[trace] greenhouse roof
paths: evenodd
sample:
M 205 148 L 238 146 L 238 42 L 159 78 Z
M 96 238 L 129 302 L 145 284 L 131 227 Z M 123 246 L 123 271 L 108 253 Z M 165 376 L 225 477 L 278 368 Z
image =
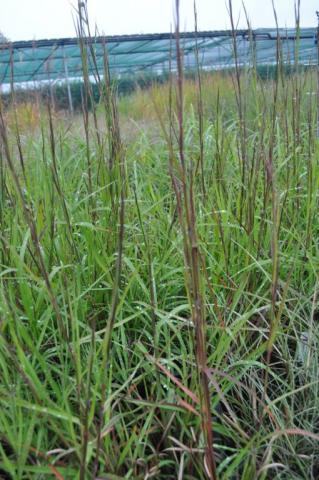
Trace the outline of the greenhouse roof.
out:
M 0 45 L 0 84 L 16 83 L 35 82 L 46 80 L 62 80 L 67 77 L 73 79 L 83 76 L 79 38 L 62 38 L 33 41 L 20 41 Z M 151 34 L 97 37 L 83 40 L 87 46 L 89 73 L 93 75 L 98 70 L 101 75 L 104 71 L 104 51 L 108 51 L 110 74 L 121 75 L 143 72 L 161 73 L 171 67 L 174 71 L 176 54 L 174 34 L 164 33 L 162 34 Z M 280 38 L 282 61 L 293 63 L 297 57 L 300 63 L 306 65 L 317 63 L 316 28 L 299 29 L 298 36 L 295 29 L 277 29 L 240 30 L 236 31 L 237 56 L 239 65 L 248 65 L 252 57 L 252 45 L 254 45 L 255 57 L 258 64 L 268 65 L 276 63 L 277 39 Z M 232 31 L 181 32 L 181 44 L 184 54 L 184 64 L 186 69 L 196 67 L 197 50 L 200 66 L 208 70 L 230 68 L 234 63 Z

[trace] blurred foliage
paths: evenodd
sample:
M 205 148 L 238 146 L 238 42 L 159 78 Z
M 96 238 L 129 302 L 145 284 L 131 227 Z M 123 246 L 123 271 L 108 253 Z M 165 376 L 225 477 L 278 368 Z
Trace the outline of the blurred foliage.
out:
M 17 88 L 15 92 L 15 99 L 17 103 L 26 103 L 33 99 L 38 103 L 46 103 L 52 100 L 53 95 L 54 105 L 56 110 L 65 110 L 69 109 L 68 90 L 67 83 L 59 83 L 50 88 L 50 84 L 46 83 L 38 88 Z M 112 84 L 119 97 L 127 96 L 137 91 L 142 91 L 150 88 L 168 84 L 169 76 L 169 71 L 160 75 L 156 75 L 152 73 L 147 73 L 143 75 L 129 75 L 113 80 Z M 70 86 L 74 111 L 81 111 L 82 107 L 84 86 L 83 82 L 80 78 L 79 80 L 70 82 Z M 261 65 L 257 67 L 257 74 L 261 80 L 267 81 L 276 78 L 278 71 L 276 65 Z M 203 72 L 203 78 L 219 78 L 231 80 L 234 70 L 229 68 L 228 70 L 209 72 Z M 88 107 L 92 108 L 92 100 L 97 105 L 100 101 L 101 94 L 100 87 L 95 82 L 91 82 L 90 88 L 91 94 Z M 292 65 L 280 66 L 282 76 L 290 76 L 296 73 L 296 67 Z M 11 94 L 7 92 L 2 94 L 3 106 L 9 106 L 11 102 Z M 188 71 L 185 75 L 185 79 L 195 80 L 196 75 L 196 71 Z M 298 66 L 299 73 L 313 67 Z

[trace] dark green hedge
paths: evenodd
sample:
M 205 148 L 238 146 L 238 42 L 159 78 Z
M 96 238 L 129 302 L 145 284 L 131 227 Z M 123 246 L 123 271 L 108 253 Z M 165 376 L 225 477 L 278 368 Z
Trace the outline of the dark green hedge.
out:
M 141 76 L 128 76 L 118 79 L 113 82 L 113 87 L 117 92 L 119 96 L 128 95 L 132 94 L 138 87 L 144 89 L 156 84 L 162 84 L 168 81 L 169 74 L 155 75 L 149 74 Z M 50 86 L 46 85 L 36 90 L 21 88 L 16 90 L 15 94 L 18 102 L 24 102 L 29 101 L 36 97 L 42 102 L 51 101 Z M 57 110 L 69 109 L 67 85 L 63 83 L 54 85 L 53 91 L 54 105 Z M 74 111 L 80 111 L 82 107 L 84 83 L 79 80 L 70 83 Z M 257 73 L 260 79 L 267 81 L 276 78 L 278 71 L 277 66 L 265 65 L 257 66 Z M 89 100 L 89 108 L 91 108 L 92 98 L 96 104 L 100 101 L 100 92 L 97 83 L 91 83 L 92 96 Z M 296 67 L 289 65 L 280 65 L 280 71 L 281 75 L 288 76 L 296 73 Z M 11 94 L 2 94 L 2 99 L 5 105 L 9 105 L 11 100 Z M 186 72 L 186 78 L 195 78 L 196 73 L 193 71 Z M 231 75 L 233 70 L 222 71 L 226 75 Z M 298 71 L 308 69 L 304 66 L 301 66 Z M 212 73 L 207 72 L 203 75 L 211 75 Z

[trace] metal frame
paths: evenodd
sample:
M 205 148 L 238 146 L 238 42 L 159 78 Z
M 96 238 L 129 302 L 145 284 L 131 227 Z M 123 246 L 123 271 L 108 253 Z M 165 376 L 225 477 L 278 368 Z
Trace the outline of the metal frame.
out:
M 176 33 L 155 33 L 153 34 L 136 34 L 130 35 L 100 36 L 86 39 L 87 43 L 97 44 L 118 43 L 137 41 L 146 41 L 167 40 L 176 39 Z M 25 41 L 19 41 L 8 43 L 2 43 L 0 48 L 11 48 L 16 49 L 33 48 L 46 47 L 55 45 L 57 46 L 78 45 L 78 37 L 70 38 L 48 39 Z M 179 35 L 180 39 L 212 38 L 223 37 L 233 37 L 233 30 L 217 30 L 215 31 L 181 32 Z M 271 34 L 276 33 L 277 29 L 265 29 L 251 30 L 246 29 L 242 30 L 237 30 L 234 34 L 238 37 L 242 37 L 248 40 L 251 36 L 257 39 L 266 39 L 273 40 L 278 37 Z M 287 33 L 295 29 L 279 29 L 279 34 L 281 39 L 289 40 L 313 38 L 313 33 L 316 29 L 302 29 L 300 34 Z M 307 30 L 307 33 L 302 33 L 302 30 Z

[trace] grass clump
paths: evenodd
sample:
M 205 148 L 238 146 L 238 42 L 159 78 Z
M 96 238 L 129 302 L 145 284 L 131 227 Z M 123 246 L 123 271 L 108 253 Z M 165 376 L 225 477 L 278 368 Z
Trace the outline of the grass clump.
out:
M 31 129 L 21 128 L 21 114 L 7 116 L 1 107 L 0 122 L 1 197 L 0 352 L 0 476 L 13 479 L 84 478 L 287 479 L 316 479 L 319 473 L 318 356 L 319 223 L 317 218 L 319 177 L 316 110 L 313 104 L 314 77 L 310 71 L 284 76 L 265 82 L 253 71 L 233 73 L 224 83 L 219 75 L 197 75 L 197 80 L 184 82 L 181 62 L 175 79 L 146 93 L 152 128 L 145 129 L 139 106 L 141 92 L 119 104 L 109 83 L 106 59 L 100 106 L 89 111 L 90 88 L 88 81 L 81 130 L 48 109 L 39 110 L 38 124 Z M 141 132 L 121 137 L 133 118 Z M 81 17 L 78 27 L 81 34 L 84 65 L 87 48 Z

